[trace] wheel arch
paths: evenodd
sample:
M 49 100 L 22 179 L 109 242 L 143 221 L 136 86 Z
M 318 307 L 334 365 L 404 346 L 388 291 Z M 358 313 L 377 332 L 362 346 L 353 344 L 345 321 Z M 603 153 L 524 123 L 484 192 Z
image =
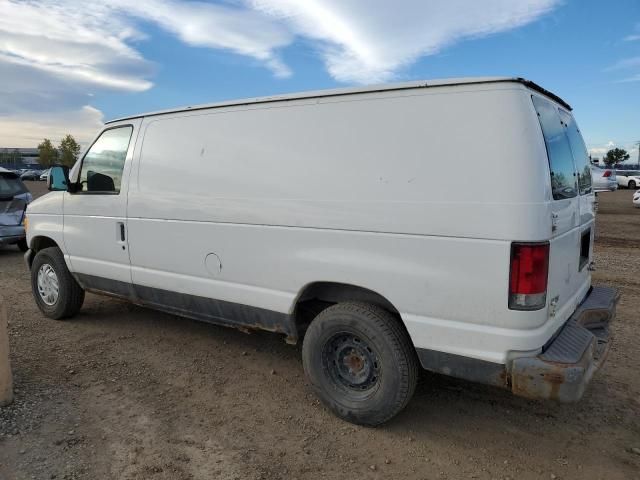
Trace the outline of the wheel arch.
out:
M 25 260 L 30 270 L 34 258 L 37 253 L 42 249 L 52 247 L 56 247 L 60 248 L 57 242 L 50 237 L 43 235 L 37 235 L 30 240 L 29 247 L 29 251 L 25 255 Z
M 375 304 L 395 314 L 399 315 L 399 311 L 387 298 L 375 291 L 368 288 L 346 283 L 327 281 L 317 281 L 305 285 L 300 291 L 295 302 L 296 307 L 302 302 L 315 299 L 329 303 L 338 303 L 344 301 L 361 301 Z
M 353 284 L 329 281 L 317 281 L 305 285 L 297 295 L 292 308 L 292 316 L 299 339 L 302 339 L 309 324 L 321 311 L 330 306 L 341 302 L 352 301 L 374 304 L 388 311 L 396 317 L 402 328 L 406 329 L 399 311 L 391 301 L 381 294 L 371 289 Z

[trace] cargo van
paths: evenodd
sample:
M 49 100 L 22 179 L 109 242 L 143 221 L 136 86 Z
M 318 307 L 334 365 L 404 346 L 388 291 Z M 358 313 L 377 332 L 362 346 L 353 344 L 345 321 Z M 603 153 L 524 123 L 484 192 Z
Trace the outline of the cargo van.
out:
M 48 181 L 51 192 L 28 206 L 28 262 L 35 300 L 42 313 L 56 320 L 72 317 L 81 309 L 85 291 L 112 295 L 180 316 L 245 329 L 263 329 L 283 334 L 289 343 L 302 342 L 303 366 L 311 386 L 323 403 L 338 416 L 358 424 L 379 425 L 407 406 L 421 369 L 509 389 L 518 396 L 576 402 L 609 350 L 609 327 L 618 297 L 616 289 L 591 286 L 594 230 L 594 197 L 586 148 L 568 103 L 532 82 L 517 78 L 482 78 L 416 82 L 364 88 L 321 91 L 235 101 L 137 115 L 108 122 L 74 168 L 52 167 Z M 451 184 L 442 173 L 454 165 L 468 172 Z

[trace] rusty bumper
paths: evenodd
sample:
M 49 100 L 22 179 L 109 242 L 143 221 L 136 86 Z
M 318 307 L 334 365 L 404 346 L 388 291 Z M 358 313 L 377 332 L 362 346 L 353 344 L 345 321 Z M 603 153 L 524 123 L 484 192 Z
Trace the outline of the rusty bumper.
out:
M 543 348 L 542 353 L 535 357 L 524 357 L 516 359 L 512 362 L 510 372 L 511 388 L 514 394 L 533 399 L 550 399 L 568 403 L 578 401 L 582 396 L 593 375 L 600 367 L 606 358 L 611 342 L 609 326 L 614 317 L 619 294 L 616 289 L 608 287 L 593 287 L 583 302 L 576 310 L 555 338 Z

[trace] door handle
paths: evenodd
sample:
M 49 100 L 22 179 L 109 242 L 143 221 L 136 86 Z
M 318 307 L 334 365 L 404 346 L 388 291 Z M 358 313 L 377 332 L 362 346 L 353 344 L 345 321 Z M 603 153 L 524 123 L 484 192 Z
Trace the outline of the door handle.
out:
M 119 238 L 121 242 L 124 242 L 126 238 L 125 237 L 125 226 L 123 222 L 118 222 L 117 225 L 118 226 Z

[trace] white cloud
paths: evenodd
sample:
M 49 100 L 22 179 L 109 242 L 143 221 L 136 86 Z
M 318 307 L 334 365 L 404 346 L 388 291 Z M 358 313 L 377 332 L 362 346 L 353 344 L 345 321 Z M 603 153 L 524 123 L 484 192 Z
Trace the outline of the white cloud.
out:
M 183 42 L 192 46 L 224 50 L 254 58 L 270 68 L 275 75 L 281 77 L 289 76 L 291 72 L 278 56 L 275 50 L 292 42 L 292 36 L 287 29 L 258 12 L 237 6 L 215 4 L 198 1 L 163 0 L 138 0 L 134 2 L 126 0 L 110 0 L 105 3 L 111 17 L 115 16 L 123 21 L 131 21 L 132 17 L 140 21 L 153 23 L 175 36 Z
M 37 115 L 23 113 L 4 116 L 0 116 L 0 147 L 34 147 L 44 138 L 50 138 L 54 144 L 59 142 L 67 133 L 72 133 L 80 143 L 85 144 L 90 141 L 101 128 L 104 121 L 102 113 L 98 110 L 90 106 L 85 106 L 76 110 L 47 113 L 41 113 Z
M 124 14 L 129 14 L 154 23 L 176 36 L 185 43 L 193 46 L 227 50 L 239 54 L 251 57 L 264 63 L 278 77 L 287 77 L 291 75 L 291 71 L 279 58 L 275 52 L 278 48 L 288 45 L 292 40 L 292 36 L 288 30 L 259 12 L 251 10 L 200 2 L 180 2 L 173 0 L 138 0 L 134 2 L 127 0 L 111 0 L 112 7 L 117 8 Z
M 613 65 L 607 68 L 608 71 L 632 68 L 636 67 L 640 67 L 640 56 L 636 56 L 638 57 L 633 57 L 624 59 L 617 62 Z
M 617 81 L 617 83 L 626 83 L 639 82 L 640 80 L 640 73 L 622 79 Z
M 614 71 L 629 70 L 640 69 L 640 56 L 620 60 L 611 66 L 606 68 L 605 71 L 609 72 Z M 640 73 L 633 73 L 629 76 L 616 81 L 618 83 L 622 83 L 635 82 L 640 81 Z
M 156 65 L 144 58 L 139 49 L 140 42 L 153 41 L 145 31 L 151 23 L 189 46 L 226 51 L 243 56 L 268 69 L 277 77 L 287 77 L 293 74 L 281 57 L 281 50 L 299 39 L 316 47 L 331 77 L 343 82 L 370 83 L 390 80 L 398 76 L 402 69 L 422 56 L 434 54 L 458 41 L 510 30 L 532 22 L 554 9 L 564 0 L 406 0 L 399 2 L 380 0 L 223 0 L 218 3 L 189 0 L 106 0 L 101 2 L 78 0 L 0 0 L 0 121 L 3 127 L 4 142 L 9 140 L 6 132 L 20 133 L 8 121 L 29 131 L 15 139 L 35 138 L 58 122 L 76 136 L 85 135 L 84 121 L 89 121 L 92 131 L 101 113 L 90 107 L 94 95 L 105 91 L 142 92 L 152 88 Z
M 128 24 L 116 16 L 111 16 L 109 8 L 93 2 L 82 3 L 63 0 L 44 0 L 40 2 L 0 0 L 0 65 L 12 63 L 48 72 L 53 76 L 84 85 L 134 91 L 144 91 L 153 85 L 145 78 L 150 72 L 150 66 L 135 49 L 126 42 L 140 37 L 139 33 Z
M 488 35 L 513 29 L 534 21 L 550 11 L 561 2 L 554 0 L 407 0 L 403 2 L 344 0 L 247 0 L 254 7 L 288 24 L 297 35 L 321 42 L 318 48 L 331 75 L 338 80 L 346 82 L 368 83 L 386 81 L 395 77 L 398 71 L 422 56 L 435 54 L 450 45 L 463 39 Z
M 624 41 L 636 41 L 640 40 L 640 23 L 637 23 L 635 27 L 635 33 L 629 35 L 624 38 Z
M 60 126 L 85 142 L 93 135 L 100 113 L 94 108 L 88 107 L 94 94 L 106 91 L 139 92 L 150 89 L 155 68 L 135 47 L 147 38 L 141 28 L 152 22 L 177 37 L 182 42 L 194 46 L 227 50 L 250 57 L 271 69 L 276 76 L 285 77 L 291 73 L 275 51 L 291 42 L 291 35 L 287 29 L 261 13 L 239 6 L 168 0 L 137 0 L 133 2 L 118 0 L 99 2 L 75 0 L 0 0 L 0 122 L 2 143 L 15 145 L 44 136 L 57 137 Z
M 611 66 L 605 69 L 605 71 L 631 70 L 633 69 L 640 70 L 640 55 L 635 57 L 627 58 L 619 61 Z M 616 83 L 640 82 L 640 71 L 635 71 L 631 75 L 616 81 Z M 640 22 L 635 27 L 635 33 L 629 35 L 624 38 L 624 41 L 631 42 L 640 40 Z
M 168 0 L 111 0 L 103 2 L 88 2 L 77 0 L 46 0 L 32 1 L 0 0 L 0 63 L 11 62 L 47 71 L 58 77 L 68 77 L 70 81 L 88 84 L 103 88 L 132 91 L 145 91 L 153 85 L 148 79 L 152 72 L 152 67 L 134 47 L 134 42 L 147 38 L 139 29 L 136 21 L 151 22 L 170 32 L 189 45 L 226 50 L 255 58 L 271 68 L 277 76 L 285 76 L 290 73 L 274 51 L 291 42 L 291 34 L 282 26 L 258 12 L 244 8 L 190 1 Z
M 304 0 L 236 0 L 230 3 L 216 4 L 199 1 L 159 0 L 110 0 L 102 2 L 87 2 L 79 0 L 0 0 L 0 64 L 10 62 L 39 69 L 72 81 L 110 89 L 142 91 L 151 87 L 152 67 L 135 48 L 135 43 L 146 38 L 140 23 L 150 22 L 171 33 L 188 45 L 225 50 L 253 58 L 267 66 L 278 77 L 287 77 L 292 73 L 279 57 L 278 50 L 292 43 L 295 35 L 319 42 L 319 48 L 331 76 L 342 81 L 368 83 L 393 78 L 398 70 L 424 55 L 430 55 L 461 39 L 487 35 L 515 28 L 532 22 L 558 5 L 561 0 L 406 0 L 401 5 L 385 0 Z

